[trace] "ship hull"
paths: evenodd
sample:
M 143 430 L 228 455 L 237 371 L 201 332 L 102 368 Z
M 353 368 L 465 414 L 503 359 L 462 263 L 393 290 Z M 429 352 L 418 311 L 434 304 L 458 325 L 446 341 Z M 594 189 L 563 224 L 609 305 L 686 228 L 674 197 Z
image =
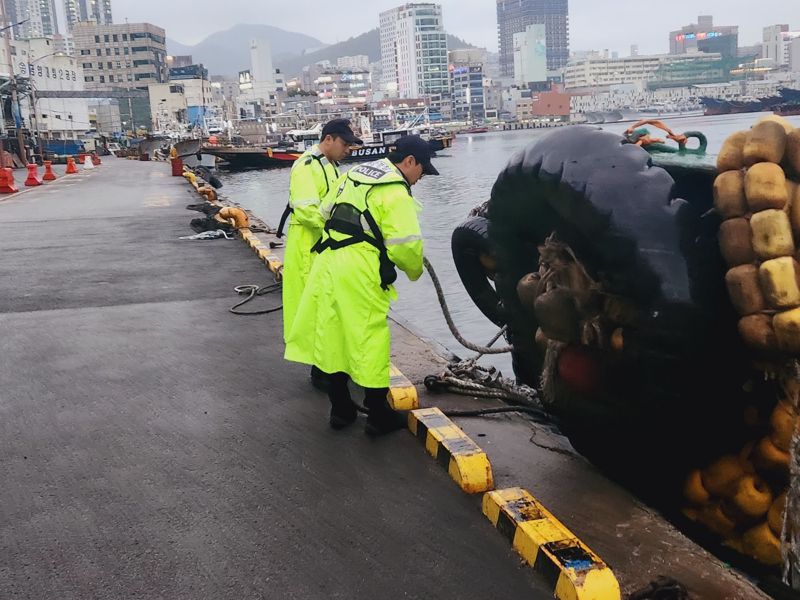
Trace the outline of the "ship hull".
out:
M 207 146 L 203 148 L 203 154 L 211 154 L 223 161 L 220 167 L 229 170 L 269 169 L 289 166 L 303 154 L 299 151 L 282 149 L 264 148 L 231 148 Z M 381 159 L 389 155 L 392 145 L 368 145 L 352 149 L 351 154 L 342 162 L 362 162 Z M 448 137 L 430 139 L 430 144 L 435 152 L 449 148 L 452 144 L 452 138 Z

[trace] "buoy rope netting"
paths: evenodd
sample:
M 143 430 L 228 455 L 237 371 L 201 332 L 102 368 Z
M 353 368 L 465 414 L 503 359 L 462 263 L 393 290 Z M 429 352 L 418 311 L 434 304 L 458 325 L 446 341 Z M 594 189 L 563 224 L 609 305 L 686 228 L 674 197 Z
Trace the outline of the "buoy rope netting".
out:
M 725 141 L 717 159 L 718 175 L 714 183 L 714 206 L 722 221 L 718 235 L 720 250 L 727 267 L 725 281 L 729 298 L 737 313 L 739 335 L 758 360 L 753 367 L 767 379 L 778 381 L 774 407 L 765 428 L 743 447 L 738 456 L 730 453 L 689 473 L 683 493 L 687 503 L 683 513 L 720 536 L 727 545 L 771 567 L 783 566 L 787 584 L 791 573 L 797 575 L 800 558 L 800 469 L 798 462 L 798 435 L 800 384 L 797 359 L 800 354 L 800 267 L 796 242 L 800 233 L 800 131 L 778 116 L 769 116 L 758 121 L 749 131 L 736 132 Z

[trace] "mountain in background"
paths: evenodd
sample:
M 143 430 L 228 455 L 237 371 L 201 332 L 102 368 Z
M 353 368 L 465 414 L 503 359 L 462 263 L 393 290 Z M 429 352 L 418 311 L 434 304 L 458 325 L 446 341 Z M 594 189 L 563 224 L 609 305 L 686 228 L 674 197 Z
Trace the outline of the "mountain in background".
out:
M 315 51 L 305 53 L 298 56 L 274 60 L 275 67 L 280 69 L 289 78 L 296 76 L 304 66 L 329 59 L 335 65 L 337 58 L 345 56 L 365 55 L 369 56 L 369 62 L 375 62 L 380 60 L 380 44 L 379 29 L 376 28 L 360 35 L 339 43 L 328 46 Z M 476 48 L 476 47 L 455 36 L 448 34 L 448 49 Z
M 312 37 L 265 25 L 236 25 L 231 29 L 213 34 L 194 46 L 189 46 L 167 39 L 169 55 L 192 55 L 195 63 L 202 63 L 212 75 L 236 76 L 238 72 L 250 68 L 250 41 L 254 39 L 265 39 L 271 43 L 274 66 L 279 69 L 288 79 L 298 75 L 304 66 L 326 60 L 335 63 L 337 58 L 344 56 L 367 55 L 371 63 L 380 60 L 380 43 L 378 28 L 336 44 L 328 45 Z M 448 49 L 476 48 L 457 37 L 448 34 Z
M 317 39 L 307 35 L 288 31 L 272 26 L 239 24 L 230 29 L 212 34 L 196 45 L 190 46 L 168 39 L 167 43 L 168 53 L 172 55 L 192 55 L 195 63 L 201 63 L 214 75 L 236 76 L 239 71 L 250 68 L 250 42 L 254 39 L 262 39 L 270 41 L 272 47 L 273 61 L 296 56 L 306 51 L 319 49 L 327 45 Z

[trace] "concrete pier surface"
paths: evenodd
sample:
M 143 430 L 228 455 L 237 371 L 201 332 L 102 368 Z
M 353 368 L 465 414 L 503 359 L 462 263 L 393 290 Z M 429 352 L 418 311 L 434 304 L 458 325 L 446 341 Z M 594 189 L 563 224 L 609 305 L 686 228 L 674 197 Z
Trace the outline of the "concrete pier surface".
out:
M 363 435 L 363 420 L 344 432 L 332 432 L 327 425 L 328 398 L 310 386 L 307 367 L 283 362 L 281 313 L 256 317 L 234 316 L 227 309 L 239 300 L 233 286 L 271 283 L 272 275 L 240 240 L 187 241 L 189 219 L 199 216 L 183 207 L 201 201 L 182 178 L 170 178 L 168 164 L 106 159 L 102 167 L 0 200 L 0 598 L 65 599 L 97 598 L 232 599 L 391 598 L 549 598 L 553 594 L 520 559 L 480 512 L 480 497 L 465 495 L 410 434 L 402 432 L 374 441 Z M 674 577 L 690 588 L 693 598 L 763 598 L 750 583 L 699 548 L 569 450 L 565 441 L 516 416 L 458 420 L 460 426 L 490 455 L 497 487 L 526 487 L 613 568 L 625 593 L 643 586 L 660 574 Z M 393 361 L 419 388 L 424 404 L 471 407 L 486 403 L 450 396 L 426 397 L 421 380 L 441 367 L 443 359 L 421 339 L 400 325 L 394 327 Z M 259 299 L 259 307 L 280 302 L 276 294 Z

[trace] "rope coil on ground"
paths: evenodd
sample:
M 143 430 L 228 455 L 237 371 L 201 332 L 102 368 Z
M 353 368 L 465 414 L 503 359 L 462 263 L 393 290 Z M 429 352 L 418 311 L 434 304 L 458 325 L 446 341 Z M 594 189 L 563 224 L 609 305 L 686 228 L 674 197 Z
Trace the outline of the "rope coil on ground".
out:
M 251 301 L 256 297 L 266 295 L 281 290 L 282 286 L 277 280 L 275 283 L 266 286 L 250 285 L 243 285 L 235 287 L 234 290 L 239 295 L 248 294 L 247 298 L 230 308 L 228 311 L 234 314 L 244 316 L 249 316 L 269 314 L 282 310 L 282 305 L 268 309 L 247 312 L 237 310 L 238 308 Z

